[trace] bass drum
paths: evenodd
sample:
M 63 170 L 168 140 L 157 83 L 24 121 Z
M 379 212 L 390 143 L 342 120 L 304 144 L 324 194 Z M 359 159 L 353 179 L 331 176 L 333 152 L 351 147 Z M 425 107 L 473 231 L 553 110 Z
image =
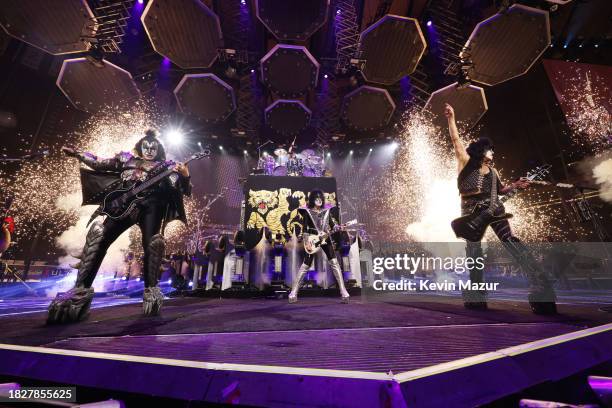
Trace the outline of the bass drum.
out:
M 316 174 L 316 170 L 314 168 L 307 166 L 302 170 L 302 175 L 305 177 L 314 177 L 318 174 Z
M 276 166 L 273 171 L 272 174 L 272 175 L 277 176 L 286 176 L 287 174 L 287 167 L 285 166 Z

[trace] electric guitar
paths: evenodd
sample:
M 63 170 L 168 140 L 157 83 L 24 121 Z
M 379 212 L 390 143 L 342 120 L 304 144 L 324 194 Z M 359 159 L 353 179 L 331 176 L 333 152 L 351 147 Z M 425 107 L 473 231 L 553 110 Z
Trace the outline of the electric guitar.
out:
M 102 203 L 94 215 L 105 215 L 116 220 L 124 218 L 129 215 L 135 206 L 149 196 L 151 192 L 150 188 L 156 185 L 169 176 L 174 173 L 173 167 L 177 164 L 171 160 L 159 165 L 152 171 L 153 175 L 143 182 L 134 185 L 128 188 L 123 188 L 112 191 L 105 196 Z M 205 150 L 191 156 L 184 164 L 210 156 L 210 150 Z
M 321 248 L 321 246 L 326 244 L 328 239 L 331 234 L 339 230 L 352 225 L 357 224 L 357 219 L 353 219 L 347 223 L 335 226 L 332 232 L 321 232 L 318 234 L 309 234 L 308 238 L 304 242 L 304 248 L 307 253 L 311 255 L 317 253 Z
M 506 201 L 511 198 L 518 192 L 518 188 L 513 188 L 504 195 L 491 205 L 486 201 L 479 202 L 472 211 L 472 213 L 458 218 L 451 222 L 451 226 L 456 236 L 470 241 L 480 241 L 484 235 L 488 226 L 494 223 L 511 218 L 512 214 L 506 213 L 494 215 L 495 211 Z M 527 181 L 541 184 L 536 180 L 541 180 L 549 173 L 552 166 L 548 165 L 544 165 L 538 167 L 527 173 L 526 177 Z

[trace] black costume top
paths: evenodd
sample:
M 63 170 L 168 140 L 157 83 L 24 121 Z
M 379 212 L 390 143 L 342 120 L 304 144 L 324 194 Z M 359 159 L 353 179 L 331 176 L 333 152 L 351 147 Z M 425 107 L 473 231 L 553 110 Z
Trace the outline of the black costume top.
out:
M 493 183 L 492 177 L 494 177 L 497 184 L 497 194 L 492 198 L 496 201 L 498 200 L 498 196 L 503 187 L 503 186 L 493 167 L 490 167 L 490 171 L 485 175 L 480 173 L 480 167 L 477 167 L 458 179 L 458 186 L 461 197 L 462 214 L 470 213 L 476 203 L 491 200 L 491 190 Z
M 125 188 L 147 179 L 149 173 L 163 163 L 156 161 L 145 160 L 128 152 L 122 152 L 109 159 L 101 159 L 89 153 L 81 153 L 78 158 L 92 170 L 81 168 L 81 178 L 83 198 L 83 205 L 101 204 L 106 194 L 118 188 Z M 154 187 L 151 195 L 146 199 L 147 203 L 152 200 L 166 206 L 164 222 L 167 223 L 176 219 L 186 223 L 186 217 L 183 200 L 183 195 L 189 196 L 191 192 L 191 184 L 188 177 L 184 177 L 177 173 L 173 174 L 163 180 Z
M 307 207 L 302 207 L 298 209 L 298 211 L 302 218 L 302 232 L 306 234 L 317 234 L 320 232 L 333 232 L 334 227 L 339 224 L 339 210 L 337 206 L 332 206 L 334 207 L 324 208 L 318 213 Z
M 486 194 L 490 196 L 492 183 L 491 176 L 492 178 L 494 173 L 497 180 L 497 187 L 498 193 L 503 187 L 493 167 L 490 167 L 490 171 L 485 175 L 481 174 L 479 166 L 471 170 L 466 174 L 458 178 L 458 185 L 459 191 L 462 196 L 470 196 L 478 194 L 478 195 L 486 198 L 491 198 L 484 195 Z

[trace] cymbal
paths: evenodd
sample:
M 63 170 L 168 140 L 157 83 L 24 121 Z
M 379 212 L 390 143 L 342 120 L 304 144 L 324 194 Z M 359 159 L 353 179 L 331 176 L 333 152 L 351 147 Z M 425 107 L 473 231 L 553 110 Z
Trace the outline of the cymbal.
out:
M 277 156 L 282 156 L 287 155 L 287 150 L 286 150 L 283 148 L 276 148 L 278 149 L 274 150 L 274 154 Z
M 306 159 L 312 163 L 319 164 L 322 162 L 322 158 L 320 156 L 316 156 L 312 155 L 314 156 L 310 156 Z

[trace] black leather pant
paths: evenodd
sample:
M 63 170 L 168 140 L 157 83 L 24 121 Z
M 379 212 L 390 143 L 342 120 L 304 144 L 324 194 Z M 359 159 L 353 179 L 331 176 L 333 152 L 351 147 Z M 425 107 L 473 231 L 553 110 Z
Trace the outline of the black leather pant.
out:
M 502 220 L 491 225 L 491 227 L 498 238 L 504 245 L 505 248 L 518 263 L 527 277 L 530 289 L 530 293 L 540 294 L 545 293 L 545 295 L 539 296 L 547 299 L 554 297 L 552 285 L 546 276 L 544 272 L 526 246 L 513 234 L 508 220 Z M 474 242 L 468 241 L 466 248 L 466 256 L 472 258 L 483 257 L 483 252 L 481 242 Z M 484 282 L 484 277 L 482 268 L 474 267 L 469 270 L 471 282 Z M 505 208 L 501 204 L 494 212 L 495 216 L 505 213 Z M 482 293 L 476 296 L 477 300 L 481 300 Z M 461 209 L 465 216 L 467 206 Z
M 152 237 L 160 233 L 166 205 L 158 199 L 151 197 L 138 205 L 128 217 L 119 220 L 115 220 L 107 217 L 103 224 L 102 237 L 91 264 L 87 266 L 86 270 L 81 270 L 77 279 L 77 287 L 91 287 L 100 266 L 111 244 L 124 232 L 131 227 L 136 224 L 140 227 L 142 235 L 142 243 L 144 251 L 144 269 L 143 274 L 145 287 L 157 286 L 157 279 L 151 277 L 157 276 L 157 271 L 154 272 L 146 270 L 149 266 L 150 244 Z

